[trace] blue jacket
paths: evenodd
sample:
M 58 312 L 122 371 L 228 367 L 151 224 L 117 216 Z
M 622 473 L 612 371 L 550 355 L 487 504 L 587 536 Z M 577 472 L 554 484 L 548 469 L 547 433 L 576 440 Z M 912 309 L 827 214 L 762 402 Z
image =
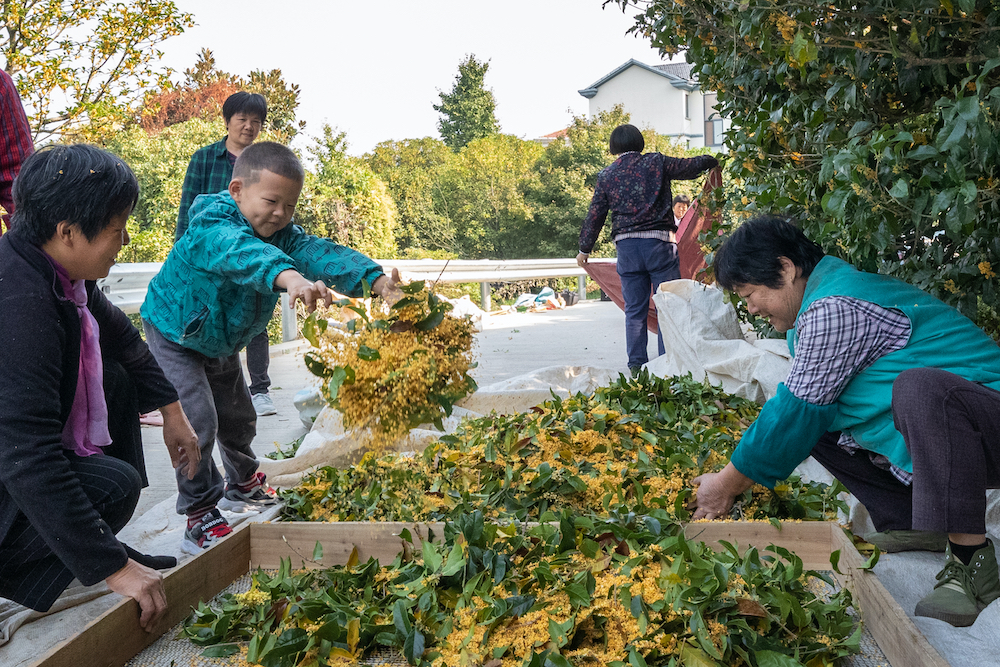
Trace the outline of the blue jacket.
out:
M 892 383 L 903 370 L 926 367 L 944 370 L 1000 391 L 1000 348 L 979 328 L 955 309 L 917 288 L 889 276 L 862 272 L 838 258 L 823 257 L 808 279 L 799 315 L 818 299 L 836 295 L 847 296 L 901 311 L 911 324 L 910 338 L 905 346 L 880 358 L 849 381 L 835 403 L 823 407 L 797 399 L 782 383 L 775 397 L 767 402 L 753 425 L 747 430 L 732 457 L 732 463 L 741 473 L 769 487 L 788 476 L 794 467 L 807 457 L 820 436 L 827 431 L 848 432 L 859 446 L 887 457 L 891 463 L 912 472 L 912 462 L 902 435 L 895 429 L 891 413 Z M 794 328 L 788 332 L 789 348 L 794 356 L 797 337 Z
M 322 280 L 329 286 L 349 296 L 361 296 L 363 280 L 370 285 L 383 274 L 381 267 L 363 254 L 329 240 L 306 234 L 298 225 L 289 225 L 268 239 L 258 237 L 227 191 L 197 197 L 192 207 L 190 224 L 185 234 L 176 242 L 157 276 L 151 281 L 140 314 L 169 340 L 213 358 L 234 355 L 267 326 L 279 297 L 273 282 L 282 271 L 293 268 L 310 280 Z

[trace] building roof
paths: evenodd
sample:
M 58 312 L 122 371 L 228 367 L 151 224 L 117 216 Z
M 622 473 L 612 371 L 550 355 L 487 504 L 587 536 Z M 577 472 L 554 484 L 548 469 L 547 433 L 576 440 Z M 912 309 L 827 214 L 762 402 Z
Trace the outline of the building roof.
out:
M 699 88 L 698 82 L 690 77 L 691 65 L 687 63 L 670 63 L 654 66 L 650 66 L 633 59 L 631 59 L 603 77 L 587 88 L 577 91 L 587 99 L 593 98 L 597 93 L 599 87 L 631 67 L 635 66 L 668 79 L 671 85 L 682 90 L 692 91 Z
M 654 65 L 653 68 L 674 76 L 676 76 L 688 80 L 692 80 L 691 76 L 692 64 L 684 62 L 685 63 L 669 63 Z

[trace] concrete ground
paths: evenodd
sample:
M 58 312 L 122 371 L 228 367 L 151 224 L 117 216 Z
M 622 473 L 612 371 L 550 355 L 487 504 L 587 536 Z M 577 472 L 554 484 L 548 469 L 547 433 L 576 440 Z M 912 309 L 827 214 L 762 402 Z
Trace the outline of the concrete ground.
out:
M 627 371 L 624 335 L 624 314 L 613 303 L 589 300 L 565 309 L 533 313 L 516 313 L 492 316 L 483 331 L 476 335 L 475 355 L 479 365 L 471 374 L 480 386 L 526 374 L 547 366 L 589 366 Z M 278 411 L 277 415 L 257 418 L 257 435 L 252 445 L 257 457 L 262 457 L 278 446 L 287 445 L 306 433 L 292 402 L 295 393 L 313 383 L 315 379 L 303 364 L 303 353 L 309 349 L 308 343 L 302 340 L 272 346 L 269 373 L 272 383 L 270 394 Z M 142 430 L 149 487 L 143 490 L 133 522 L 148 509 L 176 493 L 176 482 L 159 427 L 143 426 Z M 656 338 L 650 335 L 648 347 L 650 360 L 656 356 Z M 216 450 L 215 461 L 221 462 Z

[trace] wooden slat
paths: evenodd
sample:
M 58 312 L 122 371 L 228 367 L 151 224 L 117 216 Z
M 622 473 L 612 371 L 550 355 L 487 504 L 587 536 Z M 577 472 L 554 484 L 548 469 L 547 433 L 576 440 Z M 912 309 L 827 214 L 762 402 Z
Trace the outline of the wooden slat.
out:
M 346 564 L 352 551 L 357 547 L 359 560 L 363 562 L 373 556 L 385 565 L 393 561 L 403 548 L 402 531 L 407 528 L 414 540 L 424 540 L 433 532 L 435 541 L 443 538 L 444 523 L 429 523 L 385 522 L 381 523 L 361 522 L 316 523 L 310 522 L 278 522 L 257 524 L 252 527 L 251 540 L 251 568 L 278 568 L 282 558 L 291 558 L 293 567 L 303 566 L 313 568 Z M 317 541 L 323 545 L 322 559 L 313 562 L 312 557 Z
M 948 667 L 948 662 L 943 659 L 916 627 L 911 619 L 874 574 L 861 569 L 866 559 L 859 553 L 843 530 L 834 525 L 832 538 L 834 550 L 840 550 L 839 568 L 844 574 L 836 574 L 838 581 L 850 590 L 861 613 L 863 620 L 891 665 L 899 667 Z
M 233 535 L 167 574 L 163 581 L 169 607 L 164 617 L 151 632 L 145 632 L 139 624 L 139 606 L 133 599 L 123 600 L 93 621 L 82 631 L 52 649 L 35 663 L 33 667 L 120 667 L 189 615 L 192 607 L 200 601 L 207 601 L 248 571 L 250 556 L 250 526 L 245 525 L 234 531 Z
M 725 541 L 736 545 L 742 554 L 750 545 L 762 550 L 768 545 L 772 544 L 788 549 L 801 558 L 806 569 L 830 570 L 831 536 L 830 523 L 820 522 L 784 523 L 780 529 L 768 523 L 760 522 L 698 522 L 685 525 L 685 534 L 687 538 L 705 542 L 710 546 L 717 549 L 721 548 L 719 541 Z

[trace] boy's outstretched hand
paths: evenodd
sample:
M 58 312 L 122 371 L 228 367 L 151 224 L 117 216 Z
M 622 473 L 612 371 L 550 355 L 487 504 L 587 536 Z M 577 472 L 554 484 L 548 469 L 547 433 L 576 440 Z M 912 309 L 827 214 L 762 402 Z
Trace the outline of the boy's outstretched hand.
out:
M 383 275 L 376 279 L 372 287 L 372 292 L 382 297 L 390 306 L 396 303 L 404 296 L 398 286 L 401 281 L 399 270 L 397 268 L 393 268 L 390 276 Z
M 293 307 L 296 301 L 301 301 L 309 314 L 314 312 L 321 301 L 328 307 L 335 301 L 331 292 L 322 281 L 311 282 L 295 270 L 288 269 L 279 273 L 274 282 L 275 287 L 285 289 L 288 294 L 290 303 Z

